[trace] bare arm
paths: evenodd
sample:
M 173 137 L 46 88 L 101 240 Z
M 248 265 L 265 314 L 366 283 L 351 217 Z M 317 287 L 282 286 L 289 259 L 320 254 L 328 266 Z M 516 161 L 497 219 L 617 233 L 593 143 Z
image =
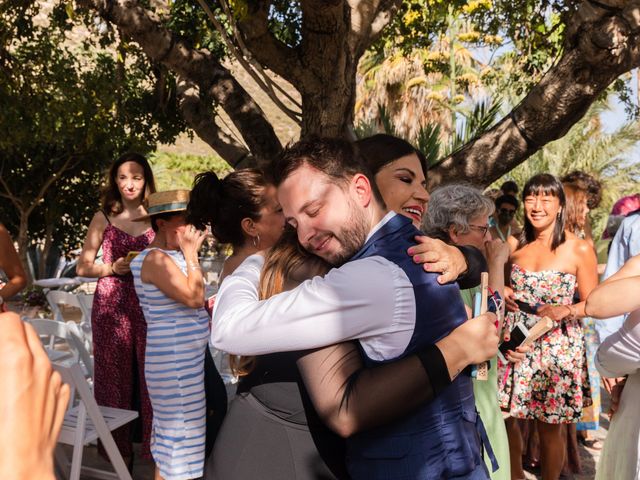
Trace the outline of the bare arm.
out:
M 204 306 L 204 283 L 202 271 L 199 265 L 197 253 L 206 235 L 205 233 L 188 228 L 182 237 L 180 246 L 187 264 L 187 275 L 185 276 L 176 263 L 165 253 L 159 250 L 154 250 L 147 255 L 143 262 L 141 270 L 141 278 L 143 282 L 153 284 L 161 290 L 168 297 L 191 308 L 199 308 Z
M 4 226 L 0 223 L 0 268 L 4 271 L 8 278 L 8 282 L 0 290 L 0 296 L 3 300 L 11 297 L 23 289 L 26 284 L 26 275 L 21 262 L 15 249 L 11 238 L 8 232 Z
M 538 315 L 550 317 L 553 321 L 560 321 L 566 317 L 582 318 L 586 316 L 585 309 L 586 299 L 598 283 L 597 268 L 597 260 L 594 249 L 585 240 L 579 240 L 577 244 L 577 270 L 576 275 L 577 279 L 578 291 L 581 302 L 574 305 L 544 305 L 538 311 Z
M 423 404 L 432 400 L 443 387 L 442 378 L 448 383 L 470 364 L 480 363 L 494 356 L 497 350 L 498 337 L 494 324 L 496 315 L 488 314 L 468 321 L 436 344 L 436 349 L 431 348 L 425 365 L 425 357 L 414 355 L 372 368 L 363 368 L 363 362 L 355 343 L 349 342 L 322 348 L 311 352 L 298 360 L 298 366 L 313 403 L 320 416 L 330 428 L 343 437 L 347 437 L 357 432 L 385 424 L 407 415 Z
M 597 318 L 608 318 L 612 316 L 621 315 L 640 308 L 640 298 L 634 293 L 639 291 L 640 283 L 640 254 L 627 261 L 619 271 L 594 289 L 588 297 L 586 303 L 586 311 L 588 315 Z
M 88 277 L 103 277 L 115 274 L 114 264 L 96 264 L 95 259 L 102 243 L 104 231 L 107 225 L 107 221 L 103 213 L 97 212 L 91 220 L 81 253 L 78 260 L 76 270 L 78 275 Z

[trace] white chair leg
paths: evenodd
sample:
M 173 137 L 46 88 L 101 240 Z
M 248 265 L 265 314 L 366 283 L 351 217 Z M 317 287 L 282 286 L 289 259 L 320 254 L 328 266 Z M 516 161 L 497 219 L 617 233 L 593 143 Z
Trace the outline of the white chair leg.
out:
M 72 455 L 71 472 L 68 480 L 79 480 L 82 466 L 82 461 L 84 445 L 84 437 L 87 414 L 86 409 L 81 402 L 78 412 L 77 427 L 75 434 L 73 451 Z

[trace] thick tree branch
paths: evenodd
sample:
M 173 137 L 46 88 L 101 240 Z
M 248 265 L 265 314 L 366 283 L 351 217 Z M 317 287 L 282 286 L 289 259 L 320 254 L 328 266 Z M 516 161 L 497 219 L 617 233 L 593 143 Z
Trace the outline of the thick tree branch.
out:
M 401 0 L 347 0 L 351 10 L 351 21 L 350 32 L 352 48 L 355 54 L 360 57 L 366 50 L 381 34 L 383 30 L 389 23 L 402 2 Z
M 220 0 L 232 24 L 232 29 L 236 33 L 235 38 L 238 43 L 238 47 L 228 35 L 225 28 L 215 16 L 213 12 L 205 0 L 197 0 L 233 55 L 245 70 L 254 80 L 259 87 L 263 90 L 282 112 L 299 125 L 300 123 L 301 112 L 292 110 L 282 102 L 275 91 L 276 88 L 299 108 L 302 106 L 291 96 L 274 82 L 269 77 L 258 63 L 253 61 L 251 53 L 246 47 L 236 27 L 233 17 L 224 0 Z
M 224 109 L 250 149 L 257 156 L 268 158 L 278 154 L 282 147 L 271 125 L 260 108 L 251 97 L 224 67 L 208 51 L 193 49 L 163 26 L 156 14 L 143 8 L 134 0 L 79 0 L 79 4 L 97 11 L 102 17 L 118 26 L 124 34 L 139 44 L 144 51 L 153 61 L 162 63 L 175 73 L 198 85 L 202 95 L 212 99 Z
M 546 144 L 563 136 L 585 113 L 602 92 L 619 76 L 640 65 L 640 0 L 625 2 L 622 8 L 616 7 L 621 3 L 614 0 L 600 0 L 600 2 L 584 2 L 572 18 L 566 30 L 564 53 L 560 59 L 512 112 L 494 127 L 436 165 L 429 172 L 429 183 L 431 188 L 445 181 L 460 179 L 473 179 L 478 185 L 488 185 L 521 163 Z
M 184 79 L 179 78 L 177 84 L 178 103 L 183 116 L 199 137 L 207 143 L 226 161 L 233 167 L 248 166 L 251 158 L 249 150 L 230 135 L 223 132 L 215 122 L 213 118 L 212 102 L 202 98 L 196 85 Z
M 294 85 L 299 83 L 303 65 L 299 60 L 296 50 L 277 40 L 268 27 L 268 15 L 271 2 L 267 0 L 259 0 L 251 2 L 247 2 L 250 10 L 249 14 L 234 23 L 239 32 L 238 39 L 257 61 Z

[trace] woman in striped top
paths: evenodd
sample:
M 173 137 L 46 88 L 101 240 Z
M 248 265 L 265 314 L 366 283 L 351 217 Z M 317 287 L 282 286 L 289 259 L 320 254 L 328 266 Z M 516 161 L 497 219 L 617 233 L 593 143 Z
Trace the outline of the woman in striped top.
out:
M 198 259 L 198 252 L 205 237 L 204 233 L 187 224 L 185 212 L 189 192 L 185 190 L 155 193 L 149 197 L 148 211 L 156 237 L 150 246 L 139 254 L 131 263 L 135 287 L 147 324 L 145 375 L 153 412 L 151 452 L 156 465 L 155 480 L 184 480 L 202 477 L 205 457 L 205 422 L 204 359 L 209 333 L 208 316 L 204 308 L 204 282 Z

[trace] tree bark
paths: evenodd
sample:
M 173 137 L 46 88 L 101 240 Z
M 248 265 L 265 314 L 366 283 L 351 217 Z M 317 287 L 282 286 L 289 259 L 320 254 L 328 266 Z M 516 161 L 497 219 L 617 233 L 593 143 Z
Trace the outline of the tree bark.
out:
M 356 71 L 360 57 L 391 19 L 400 2 L 399 0 L 364 0 L 358 1 L 328 0 L 302 0 L 301 5 L 302 12 L 301 43 L 295 46 L 288 46 L 277 40 L 268 29 L 268 17 L 271 1 L 263 0 L 250 3 L 251 13 L 237 23 L 245 46 L 257 60 L 288 81 L 299 90 L 302 101 L 302 112 L 301 137 L 311 136 L 350 137 L 352 131 L 355 101 Z
M 486 186 L 514 168 L 546 144 L 561 137 L 583 116 L 594 101 L 620 75 L 640 65 L 640 51 L 638 40 L 640 29 L 640 1 L 601 0 L 597 2 L 584 2 L 567 25 L 563 56 L 559 60 L 511 113 L 492 128 L 431 168 L 428 177 L 429 189 L 441 183 L 459 180 L 472 181 L 479 186 Z

